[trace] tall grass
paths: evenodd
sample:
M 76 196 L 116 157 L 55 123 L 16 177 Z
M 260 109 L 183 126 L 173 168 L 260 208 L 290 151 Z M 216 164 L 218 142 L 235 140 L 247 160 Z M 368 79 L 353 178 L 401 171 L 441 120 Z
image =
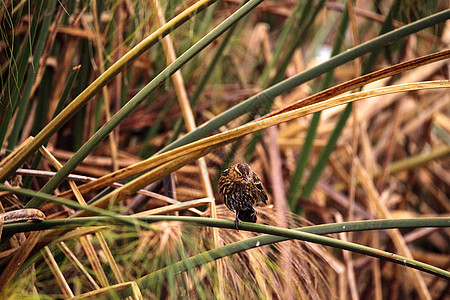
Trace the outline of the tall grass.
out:
M 0 213 L 0 294 L 5 298 L 32 297 L 125 297 L 158 299 L 165 298 L 314 298 L 385 298 L 388 294 L 406 298 L 444 299 L 448 288 L 448 237 L 442 228 L 450 225 L 449 181 L 450 127 L 447 72 L 450 10 L 445 0 L 411 4 L 402 1 L 360 2 L 290 1 L 270 2 L 251 0 L 240 3 L 205 0 L 196 2 L 122 1 L 53 1 L 3 2 L 0 17 L 1 110 Z M 233 229 L 233 216 L 215 193 L 215 179 L 226 165 L 244 159 L 260 174 L 271 200 L 268 207 L 257 207 L 259 224 L 245 224 L 239 232 Z M 13 211 L 35 207 L 46 214 L 46 221 L 10 223 Z M 37 211 L 22 210 L 22 216 Z

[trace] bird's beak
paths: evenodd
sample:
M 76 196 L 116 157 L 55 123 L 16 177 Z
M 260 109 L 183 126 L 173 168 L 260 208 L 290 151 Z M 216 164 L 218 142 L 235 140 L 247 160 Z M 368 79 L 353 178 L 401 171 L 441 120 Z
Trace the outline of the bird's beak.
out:
M 245 174 L 245 177 L 244 177 L 247 182 L 250 182 L 249 178 L 247 174 Z

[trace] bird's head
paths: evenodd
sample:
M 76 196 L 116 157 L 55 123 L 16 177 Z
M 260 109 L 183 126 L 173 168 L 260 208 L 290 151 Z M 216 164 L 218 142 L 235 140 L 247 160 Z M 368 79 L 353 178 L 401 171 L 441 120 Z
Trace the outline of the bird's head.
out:
M 238 179 L 242 180 L 248 183 L 250 183 L 251 178 L 252 174 L 251 169 L 249 165 L 245 163 L 239 163 L 235 165 L 234 166 L 234 170 L 237 176 L 237 180 Z

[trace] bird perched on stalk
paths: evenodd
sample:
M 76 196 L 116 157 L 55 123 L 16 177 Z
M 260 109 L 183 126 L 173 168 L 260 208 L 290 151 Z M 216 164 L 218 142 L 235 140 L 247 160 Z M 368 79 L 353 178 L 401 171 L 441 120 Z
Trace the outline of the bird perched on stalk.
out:
M 243 221 L 255 223 L 257 219 L 256 212 L 253 207 L 259 200 L 266 204 L 268 198 L 258 174 L 251 170 L 250 166 L 245 163 L 237 163 L 223 171 L 219 179 L 219 191 L 224 200 L 226 207 L 236 213 L 235 226 L 237 230 L 241 220 Z

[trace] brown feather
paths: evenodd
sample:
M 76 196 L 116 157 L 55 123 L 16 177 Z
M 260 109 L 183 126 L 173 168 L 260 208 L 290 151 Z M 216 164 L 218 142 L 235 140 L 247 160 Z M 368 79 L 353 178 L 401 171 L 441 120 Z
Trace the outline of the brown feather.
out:
M 237 213 L 235 223 L 237 227 L 241 220 L 251 222 L 256 222 L 256 212 L 253 207 L 259 200 L 266 204 L 268 198 L 261 181 L 257 173 L 251 170 L 250 166 L 245 163 L 238 163 L 223 171 L 219 179 L 219 193 L 221 194 L 228 209 Z

